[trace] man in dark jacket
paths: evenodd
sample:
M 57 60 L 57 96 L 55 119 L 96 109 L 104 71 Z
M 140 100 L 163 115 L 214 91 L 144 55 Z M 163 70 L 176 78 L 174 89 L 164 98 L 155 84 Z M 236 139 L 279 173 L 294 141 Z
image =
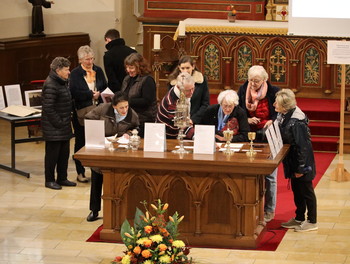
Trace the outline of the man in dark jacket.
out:
M 43 135 L 45 142 L 45 187 L 57 190 L 62 189 L 62 186 L 76 186 L 76 183 L 72 182 L 67 179 L 67 173 L 70 148 L 70 140 L 72 137 L 71 119 L 72 101 L 70 92 L 68 88 L 67 81 L 70 73 L 69 69 L 70 63 L 68 59 L 61 57 L 56 57 L 52 62 L 50 66 L 51 70 L 43 86 L 42 99 L 42 124 Z M 57 171 L 57 179 L 55 182 L 55 168 Z
M 104 60 L 104 66 L 108 81 L 108 86 L 114 93 L 120 91 L 123 80 L 126 75 L 126 73 L 124 65 L 124 61 L 126 57 L 132 53 L 136 52 L 135 50 L 125 45 L 125 42 L 123 38 L 120 38 L 120 33 L 115 29 L 109 29 L 105 34 L 104 39 L 105 37 L 106 47 L 107 51 L 105 53 L 103 58 Z

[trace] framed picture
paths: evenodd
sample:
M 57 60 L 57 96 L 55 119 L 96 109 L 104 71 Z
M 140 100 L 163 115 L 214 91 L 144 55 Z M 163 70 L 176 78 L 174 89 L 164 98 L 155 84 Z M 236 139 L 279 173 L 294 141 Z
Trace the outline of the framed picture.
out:
M 36 89 L 38 90 L 33 90 L 25 91 L 25 98 L 26 106 L 37 108 L 41 108 L 42 106 L 42 90 L 40 89 Z
M 6 107 L 5 102 L 3 91 L 3 87 L 1 85 L 0 87 L 0 110 L 4 109 Z
M 16 105 L 23 105 L 22 95 L 21 93 L 21 89 L 19 84 L 14 84 L 16 85 L 5 85 L 5 92 L 7 104 L 7 106 Z

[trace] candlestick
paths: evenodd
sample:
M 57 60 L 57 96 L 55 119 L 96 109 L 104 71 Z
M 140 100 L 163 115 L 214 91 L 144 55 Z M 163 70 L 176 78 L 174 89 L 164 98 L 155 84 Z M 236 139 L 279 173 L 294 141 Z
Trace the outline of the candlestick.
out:
M 178 29 L 179 27 L 179 36 L 185 36 L 185 25 L 183 21 L 180 21 L 179 24 Z
M 160 48 L 160 34 L 154 34 L 154 48 L 155 50 L 159 50 Z

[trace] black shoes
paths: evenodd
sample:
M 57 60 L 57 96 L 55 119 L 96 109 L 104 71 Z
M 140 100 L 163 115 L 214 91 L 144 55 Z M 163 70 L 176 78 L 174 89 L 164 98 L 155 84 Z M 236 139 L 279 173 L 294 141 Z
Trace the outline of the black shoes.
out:
M 91 211 L 87 217 L 87 221 L 90 222 L 98 220 L 98 212 Z
M 58 190 L 62 189 L 61 185 L 57 184 L 59 183 L 53 182 L 45 182 L 45 187 L 48 188 L 56 190 Z
M 62 186 L 68 186 L 73 187 L 77 185 L 75 182 L 70 181 L 66 179 L 66 180 L 58 182 L 56 183 Z

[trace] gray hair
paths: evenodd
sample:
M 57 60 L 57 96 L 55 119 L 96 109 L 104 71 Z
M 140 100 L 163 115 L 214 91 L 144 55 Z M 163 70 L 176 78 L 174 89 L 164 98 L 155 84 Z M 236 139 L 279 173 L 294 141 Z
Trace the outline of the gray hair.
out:
M 257 76 L 261 77 L 263 81 L 267 81 L 268 79 L 268 75 L 266 71 L 263 66 L 257 65 L 255 65 L 251 67 L 250 68 L 248 71 L 248 80 L 250 80 L 255 77 Z
M 284 108 L 287 112 L 292 109 L 296 107 L 296 102 L 295 95 L 293 91 L 289 89 L 282 89 L 276 93 L 276 101 L 280 107 Z
M 177 78 L 177 87 L 182 89 L 185 84 L 190 84 L 194 86 L 195 84 L 194 78 L 189 73 L 185 72 L 184 73 L 180 73 Z
M 54 71 L 55 71 L 59 69 L 61 69 L 65 67 L 70 67 L 71 64 L 69 60 L 63 57 L 57 57 L 55 58 L 54 58 L 50 65 L 50 69 Z
M 81 46 L 78 50 L 77 53 L 79 61 L 83 60 L 87 55 L 92 55 L 90 56 L 94 57 L 94 52 L 90 46 L 86 45 L 83 45 L 85 46 Z
M 239 103 L 239 98 L 237 94 L 234 90 L 227 90 L 220 92 L 220 93 L 217 98 L 218 103 L 221 105 L 222 102 L 225 101 L 229 104 L 232 105 L 237 106 Z

